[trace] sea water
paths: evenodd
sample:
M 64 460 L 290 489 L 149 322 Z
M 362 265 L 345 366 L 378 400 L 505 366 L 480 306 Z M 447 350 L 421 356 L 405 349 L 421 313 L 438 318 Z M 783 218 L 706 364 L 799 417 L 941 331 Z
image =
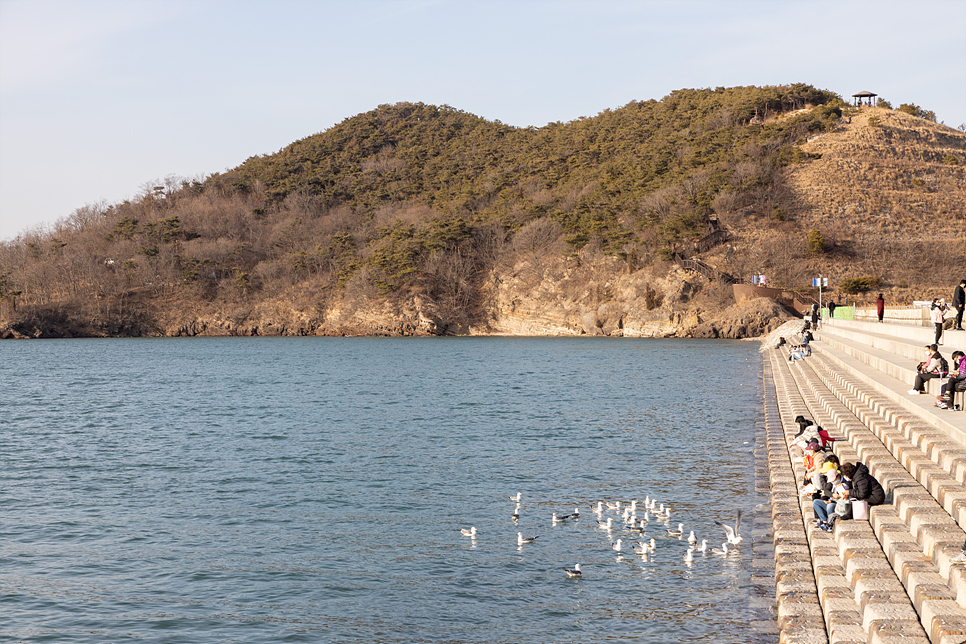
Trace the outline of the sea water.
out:
M 688 541 L 665 534 L 678 523 L 719 548 L 725 534 L 714 521 L 733 522 L 736 508 L 753 508 L 755 421 L 760 409 L 757 343 L 682 340 L 469 338 L 435 339 L 317 338 L 160 339 L 12 341 L 0 343 L 0 640 L 31 642 L 633 642 L 749 642 L 750 525 L 744 525 L 745 547 L 725 557 L 697 554 L 690 565 L 682 560 Z M 646 496 L 672 508 L 670 521 L 649 520 L 646 539 L 655 538 L 656 552 L 642 559 L 630 547 L 636 539 L 616 512 L 592 513 L 596 501 L 637 501 L 639 518 Z M 552 526 L 551 513 L 572 513 L 578 507 L 580 518 Z M 583 577 L 570 580 L 563 571 L 579 562 Z M 509 496 L 522 494 L 518 520 Z M 518 547 L 517 532 L 538 540 Z M 613 517 L 611 532 L 597 526 Z M 460 533 L 475 525 L 476 539 Z

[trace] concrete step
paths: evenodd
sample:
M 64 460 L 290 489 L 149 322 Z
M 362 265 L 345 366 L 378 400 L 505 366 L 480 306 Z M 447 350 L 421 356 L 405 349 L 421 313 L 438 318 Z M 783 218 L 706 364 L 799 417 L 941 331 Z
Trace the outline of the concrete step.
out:
M 902 588 L 911 607 L 920 618 L 931 642 L 952 642 L 966 639 L 966 611 L 957 599 L 966 587 L 962 582 L 962 565 L 952 566 L 948 558 L 960 551 L 964 534 L 921 485 L 917 484 L 881 441 L 823 383 L 815 368 L 821 365 L 815 359 L 791 364 L 789 370 L 817 421 L 827 420 L 826 428 L 848 440 L 835 442 L 835 451 L 842 461 L 865 462 L 901 510 L 897 511 L 888 503 L 872 510 L 872 522 L 838 522 L 834 535 L 843 561 L 847 558 L 846 578 L 854 590 L 859 584 L 849 573 L 850 564 L 859 570 L 863 579 L 874 579 L 876 592 L 882 592 L 891 612 L 897 615 L 906 615 L 902 602 L 896 597 L 897 585 Z M 802 509 L 804 516 L 811 516 L 810 499 L 805 499 Z M 891 511 L 892 522 L 885 521 Z M 921 460 L 930 460 L 920 453 Z
M 800 512 L 805 522 L 816 580 L 830 641 L 899 641 L 923 643 L 930 641 L 908 596 L 881 549 L 865 549 L 860 553 L 855 549 L 860 545 L 878 544 L 867 522 L 839 522 L 853 524 L 844 529 L 837 527 L 835 533 L 827 533 L 815 528 L 811 497 L 799 498 Z M 776 391 L 786 416 L 786 440 L 789 445 L 798 428 L 791 418 L 800 413 L 820 424 L 832 425 L 831 419 L 824 416 L 809 388 L 800 386 L 801 370 L 799 363 L 790 366 L 773 353 L 770 357 L 775 373 Z M 800 481 L 804 475 L 797 446 L 790 449 L 796 481 Z M 856 460 L 857 456 L 850 446 L 842 444 L 840 458 Z M 855 534 L 860 530 L 864 536 Z
M 905 384 L 906 391 L 912 388 L 916 379 L 918 362 L 925 358 L 922 354 L 917 361 L 901 357 L 890 351 L 879 349 L 864 343 L 855 342 L 836 334 L 825 333 L 818 344 L 836 349 L 841 352 L 852 357 L 869 368 L 890 378 Z M 939 395 L 941 384 L 946 381 L 939 378 L 932 378 L 925 382 L 926 391 L 934 397 Z M 950 354 L 944 356 L 949 360 Z
M 853 320 L 835 319 L 829 324 L 823 322 L 823 330 L 833 331 L 840 329 L 850 329 L 872 334 L 881 334 L 908 341 L 914 344 L 933 344 L 935 337 L 935 328 L 931 325 L 927 327 L 896 324 L 880 324 L 876 322 L 869 322 Z M 957 347 L 966 346 L 966 331 L 956 331 L 945 329 L 941 340 L 948 346 L 956 345 Z
M 818 335 L 818 339 L 825 339 L 832 336 L 883 351 L 896 357 L 899 362 L 910 362 L 914 365 L 926 358 L 925 348 L 933 342 L 920 342 L 899 337 L 886 333 L 878 333 L 842 326 L 828 325 Z M 962 337 L 962 343 L 958 342 L 959 338 L 944 338 L 944 343 L 939 347 L 941 352 L 948 361 L 953 351 L 958 350 L 966 350 L 966 333 L 955 334 Z
M 910 384 L 875 369 L 850 353 L 839 349 L 842 343 L 832 342 L 817 342 L 813 347 L 813 352 L 832 362 L 835 369 L 839 370 L 871 388 L 886 400 L 911 413 L 928 424 L 942 431 L 951 439 L 966 446 L 966 413 L 939 409 L 934 406 L 935 398 L 928 395 L 911 395 L 907 393 Z M 934 384 L 935 380 L 927 384 Z

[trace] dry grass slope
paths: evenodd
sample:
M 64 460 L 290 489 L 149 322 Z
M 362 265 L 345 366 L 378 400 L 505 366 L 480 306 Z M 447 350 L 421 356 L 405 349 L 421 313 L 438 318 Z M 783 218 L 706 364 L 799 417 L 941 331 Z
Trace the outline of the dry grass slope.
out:
M 803 227 L 834 228 L 843 224 L 864 228 L 867 233 L 881 233 L 883 237 L 919 235 L 924 238 L 962 238 L 966 218 L 966 133 L 900 112 L 879 108 L 864 108 L 834 131 L 814 138 L 800 147 L 806 152 L 820 154 L 821 158 L 794 166 L 790 174 L 790 181 L 802 204 L 801 221 Z M 943 163 L 948 156 L 956 157 L 958 165 Z

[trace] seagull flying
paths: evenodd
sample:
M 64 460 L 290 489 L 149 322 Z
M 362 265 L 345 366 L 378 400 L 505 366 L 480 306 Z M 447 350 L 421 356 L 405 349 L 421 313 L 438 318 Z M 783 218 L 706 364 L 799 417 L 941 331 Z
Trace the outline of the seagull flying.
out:
M 740 521 L 741 517 L 741 511 L 739 508 L 736 513 L 736 518 L 734 528 L 719 521 L 715 521 L 716 524 L 722 527 L 727 538 L 727 542 L 732 545 L 738 546 L 743 539 L 739 532 Z

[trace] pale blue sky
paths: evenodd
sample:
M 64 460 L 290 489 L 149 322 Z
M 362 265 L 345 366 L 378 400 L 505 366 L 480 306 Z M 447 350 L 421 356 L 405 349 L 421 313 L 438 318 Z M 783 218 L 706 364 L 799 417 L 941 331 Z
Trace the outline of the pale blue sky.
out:
M 954 127 L 966 121 L 966 1 L 814 0 L 541 1 L 371 0 L 0 0 L 0 241 L 61 218 L 87 203 L 123 201 L 167 176 L 196 177 L 232 168 L 252 155 L 270 153 L 378 105 L 403 101 L 443 104 L 519 127 L 586 117 L 636 100 L 659 99 L 675 89 L 805 82 L 847 97 L 860 90 L 872 90 L 894 103 L 912 102 L 936 112 L 938 119 Z

